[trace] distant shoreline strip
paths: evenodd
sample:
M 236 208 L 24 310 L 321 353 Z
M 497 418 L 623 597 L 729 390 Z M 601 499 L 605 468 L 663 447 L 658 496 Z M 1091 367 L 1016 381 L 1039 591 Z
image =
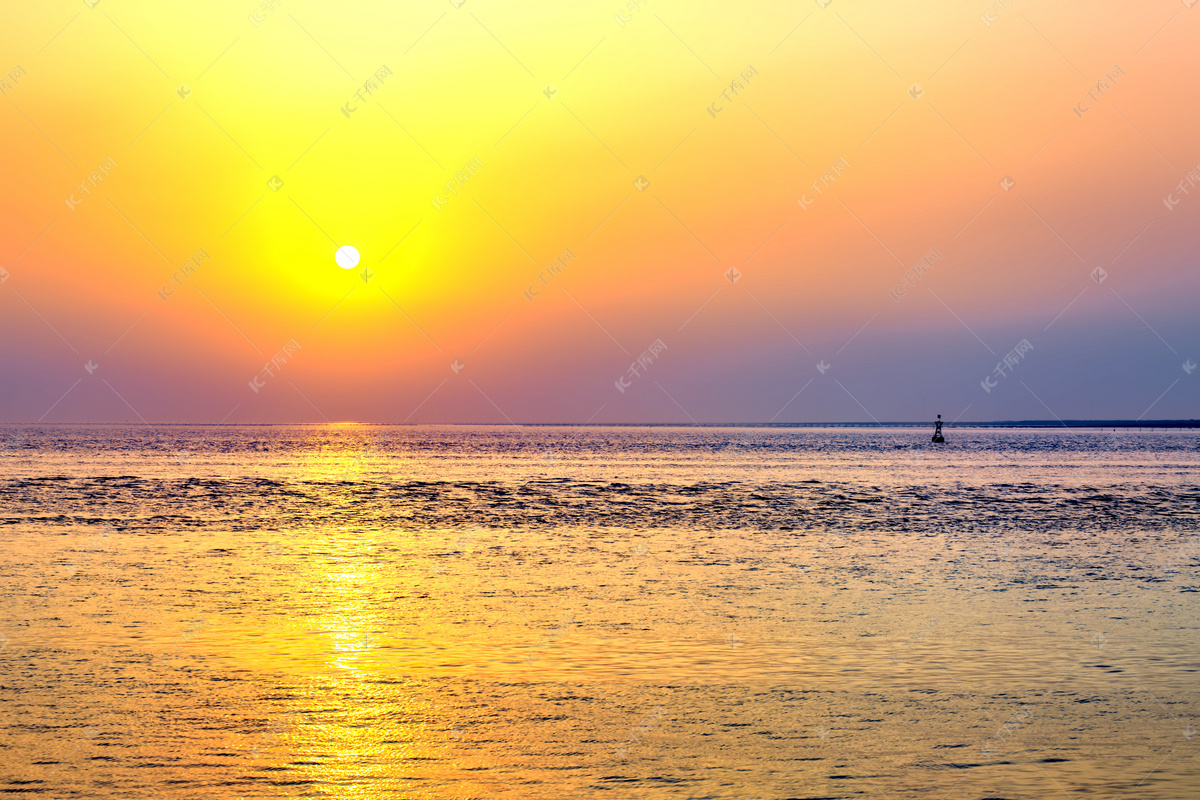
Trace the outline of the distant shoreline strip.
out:
M 703 423 L 682 422 L 658 423 L 564 423 L 532 422 L 503 424 L 495 423 L 453 423 L 328 422 L 310 423 L 289 422 L 269 423 L 154 423 L 159 426 L 192 427 L 290 427 L 307 426 L 330 427 L 342 426 L 409 427 L 510 427 L 535 428 L 543 427 L 582 428 L 732 428 L 807 429 L 834 428 L 876 429 L 885 428 L 934 428 L 934 421 L 916 422 L 725 422 Z M 1200 420 L 1023 420 L 1025 421 L 944 422 L 946 429 L 1147 429 L 1200 429 Z M 31 427 L 45 428 L 78 426 L 82 427 L 127 426 L 134 423 L 113 422 L 15 423 L 0 423 L 0 429 Z

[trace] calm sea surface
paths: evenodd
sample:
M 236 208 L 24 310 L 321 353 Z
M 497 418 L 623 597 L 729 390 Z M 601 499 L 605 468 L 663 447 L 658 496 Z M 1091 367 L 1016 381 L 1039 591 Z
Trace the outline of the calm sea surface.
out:
M 0 793 L 61 798 L 565 798 L 1195 798 L 1200 784 L 1200 437 L 1196 432 L 1011 431 L 950 429 L 946 445 L 932 446 L 927 430 L 416 427 L 346 425 L 248 427 L 0 426 Z

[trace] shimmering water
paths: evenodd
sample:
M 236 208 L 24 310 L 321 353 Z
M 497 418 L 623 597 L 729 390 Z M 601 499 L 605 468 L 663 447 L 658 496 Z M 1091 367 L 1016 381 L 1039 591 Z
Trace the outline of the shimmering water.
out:
M 190 427 L 0 427 L 0 792 L 55 797 L 633 797 L 890 798 L 1193 797 L 1200 782 L 1200 477 L 1200 436 L 1192 432 L 949 431 L 946 446 L 931 446 L 928 431 L 334 426 Z

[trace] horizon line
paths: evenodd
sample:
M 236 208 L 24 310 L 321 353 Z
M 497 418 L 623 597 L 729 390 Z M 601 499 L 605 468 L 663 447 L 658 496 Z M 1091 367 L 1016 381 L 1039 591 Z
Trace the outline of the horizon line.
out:
M 462 422 L 388 422 L 344 420 L 317 422 L 156 422 L 98 421 L 76 422 L 0 422 L 1 427 L 97 426 L 118 425 L 146 426 L 153 429 L 154 425 L 178 427 L 261 427 L 284 426 L 357 426 L 427 427 L 450 426 L 473 427 L 558 427 L 595 428 L 618 427 L 726 428 L 902 428 L 933 427 L 937 420 L 922 421 L 766 422 L 512 422 L 500 423 Z M 1125 419 L 1057 420 L 1005 420 L 958 422 L 942 421 L 945 428 L 1148 428 L 1187 429 L 1200 428 L 1200 419 L 1129 420 Z

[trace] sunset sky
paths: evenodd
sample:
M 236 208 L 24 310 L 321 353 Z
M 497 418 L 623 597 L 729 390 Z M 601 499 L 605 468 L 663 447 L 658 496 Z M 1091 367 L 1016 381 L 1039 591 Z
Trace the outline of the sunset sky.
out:
M 1199 417 L 1200 59 L 1200 10 L 1181 0 L 1130 2 L 639 2 L 225 2 L 169 4 L 130 0 L 53 0 L 4 7 L 0 39 L 0 405 L 0 422 L 698 422 L 1047 419 Z M 344 244 L 361 252 L 359 265 L 342 270 L 333 255 Z

